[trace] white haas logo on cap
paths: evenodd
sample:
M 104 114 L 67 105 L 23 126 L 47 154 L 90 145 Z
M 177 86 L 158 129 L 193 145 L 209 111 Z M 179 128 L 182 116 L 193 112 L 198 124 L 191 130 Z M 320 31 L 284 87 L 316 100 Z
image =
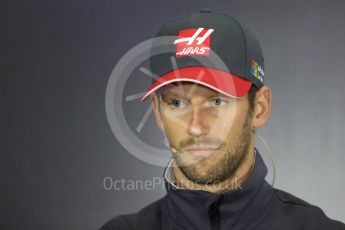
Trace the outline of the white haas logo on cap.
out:
M 179 32 L 178 36 L 179 38 L 174 41 L 174 44 L 177 44 L 176 51 L 176 57 L 190 56 L 194 55 L 203 56 L 207 56 L 209 55 L 210 45 L 210 35 L 213 33 L 214 29 L 207 29 L 201 28 L 195 29 L 197 28 L 191 28 L 193 29 L 188 29 L 180 31 Z

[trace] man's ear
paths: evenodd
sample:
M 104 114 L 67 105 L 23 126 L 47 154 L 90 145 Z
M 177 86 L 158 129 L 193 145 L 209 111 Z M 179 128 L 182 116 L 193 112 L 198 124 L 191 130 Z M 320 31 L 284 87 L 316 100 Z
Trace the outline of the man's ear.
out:
M 272 95 L 271 90 L 268 86 L 262 86 L 256 93 L 256 95 L 254 103 L 254 108 L 255 110 L 253 119 L 253 123 L 252 123 L 254 128 L 259 128 L 263 126 L 268 120 L 270 116 L 271 112 Z
M 158 128 L 162 131 L 164 131 L 162 122 L 161 117 L 160 111 L 159 111 L 158 107 L 159 105 L 158 96 L 155 92 L 151 94 L 151 100 L 152 106 L 155 116 L 156 124 Z

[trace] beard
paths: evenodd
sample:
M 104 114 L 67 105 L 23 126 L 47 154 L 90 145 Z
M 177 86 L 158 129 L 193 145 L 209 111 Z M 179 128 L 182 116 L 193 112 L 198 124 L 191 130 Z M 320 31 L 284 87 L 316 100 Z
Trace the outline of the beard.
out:
M 181 171 L 187 178 L 195 183 L 202 185 L 207 185 L 220 183 L 231 177 L 242 163 L 244 161 L 245 157 L 248 152 L 251 145 L 252 132 L 251 121 L 251 114 L 248 113 L 242 128 L 242 131 L 232 143 L 223 141 L 219 146 L 221 147 L 205 158 L 199 159 L 191 163 L 187 163 L 186 157 L 178 151 L 174 153 L 174 158 L 178 167 L 179 167 Z M 193 139 L 189 139 L 186 143 L 192 145 L 196 143 Z M 206 143 L 219 143 L 219 141 L 214 140 L 211 142 Z

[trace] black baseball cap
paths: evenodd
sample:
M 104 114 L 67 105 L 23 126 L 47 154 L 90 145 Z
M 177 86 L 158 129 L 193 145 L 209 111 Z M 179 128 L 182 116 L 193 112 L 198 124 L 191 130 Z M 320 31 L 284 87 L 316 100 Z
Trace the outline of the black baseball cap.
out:
M 173 82 L 184 81 L 197 83 L 205 86 L 231 97 L 241 97 L 247 94 L 252 84 L 259 88 L 264 85 L 264 60 L 261 47 L 256 37 L 246 28 L 237 21 L 234 17 L 219 13 L 215 13 L 208 9 L 202 9 L 200 12 L 191 14 L 171 20 L 160 28 L 155 37 L 168 36 L 175 36 L 176 38 L 170 42 L 172 52 L 168 52 L 157 55 L 153 55 L 150 59 L 150 64 L 151 72 L 159 76 L 153 83 L 141 99 L 143 101 L 153 92 L 162 87 Z M 220 65 L 216 60 L 220 60 L 224 64 Z M 172 57 L 175 61 L 172 65 Z

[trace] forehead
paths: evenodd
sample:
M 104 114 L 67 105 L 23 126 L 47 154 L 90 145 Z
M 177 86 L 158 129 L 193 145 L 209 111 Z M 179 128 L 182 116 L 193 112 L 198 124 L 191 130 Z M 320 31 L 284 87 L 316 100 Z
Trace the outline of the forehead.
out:
M 159 89 L 159 91 L 161 94 L 166 96 L 171 95 L 175 95 L 180 96 L 188 94 L 188 95 L 192 97 L 197 96 L 202 96 L 207 97 L 211 96 L 222 95 L 222 94 L 206 86 L 199 84 L 191 82 L 173 82 Z

